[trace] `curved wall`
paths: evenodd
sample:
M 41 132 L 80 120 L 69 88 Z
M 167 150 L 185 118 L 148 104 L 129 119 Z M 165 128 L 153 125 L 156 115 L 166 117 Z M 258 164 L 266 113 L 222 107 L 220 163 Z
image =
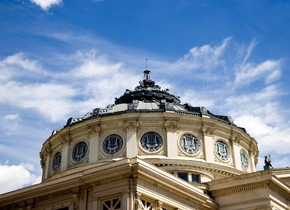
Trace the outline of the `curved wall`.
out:
M 92 165 L 101 164 L 119 159 L 138 157 L 165 170 L 191 182 L 196 182 L 196 179 L 202 183 L 216 179 L 245 173 L 254 172 L 257 161 L 258 153 L 257 142 L 243 130 L 234 125 L 227 124 L 223 122 L 210 118 L 183 114 L 171 112 L 153 113 L 131 113 L 102 117 L 91 119 L 63 128 L 44 142 L 43 147 L 40 153 L 41 163 L 43 170 L 43 180 L 52 179 L 70 173 L 81 170 Z

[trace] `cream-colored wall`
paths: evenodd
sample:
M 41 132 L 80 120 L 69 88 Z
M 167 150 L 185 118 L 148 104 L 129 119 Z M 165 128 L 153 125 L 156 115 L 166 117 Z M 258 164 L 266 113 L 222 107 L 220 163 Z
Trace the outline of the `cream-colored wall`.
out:
M 160 157 L 160 162 L 167 158 L 174 162 L 176 160 L 192 161 L 197 163 L 204 162 L 208 164 L 208 172 L 214 169 L 221 170 L 229 170 L 228 174 L 241 174 L 255 171 L 253 164 L 257 157 L 253 155 L 249 156 L 249 169 L 245 170 L 241 165 L 240 151 L 243 147 L 247 151 L 250 143 L 254 140 L 248 135 L 242 133 L 243 131 L 233 126 L 206 117 L 206 125 L 203 118 L 172 113 L 147 113 L 139 114 L 134 113 L 133 117 L 129 114 L 127 114 L 89 120 L 83 122 L 63 129 L 46 141 L 41 152 L 41 157 L 46 157 L 45 166 L 43 169 L 44 176 L 44 180 L 59 173 L 79 165 L 93 164 L 123 158 L 141 157 L 148 160 Z M 143 134 L 150 131 L 158 132 L 162 136 L 164 143 L 162 150 L 151 154 L 140 148 L 139 140 Z M 187 154 L 180 150 L 178 143 L 180 137 L 184 134 L 192 134 L 198 138 L 201 144 L 201 150 L 197 154 L 191 155 Z M 108 155 L 102 152 L 102 142 L 109 134 L 119 134 L 123 139 L 123 148 L 117 155 Z M 78 141 L 85 141 L 88 145 L 88 155 L 85 160 L 75 163 L 71 158 L 71 153 L 74 146 Z M 228 161 L 221 161 L 215 154 L 214 149 L 214 145 L 217 140 L 222 140 L 228 145 L 231 155 Z M 62 160 L 60 169 L 54 173 L 51 168 L 53 158 L 51 154 L 55 154 L 56 149 L 62 151 Z M 233 132 L 240 132 L 244 135 L 239 135 L 239 141 L 232 142 Z M 215 174 L 213 178 L 222 178 L 227 176 L 227 173 Z M 50 154 L 46 153 L 48 145 L 54 151 Z M 202 182 L 210 180 L 210 177 L 205 178 L 201 177 Z M 252 144 L 254 150 L 258 149 Z M 206 169 L 207 165 L 204 165 L 203 170 Z

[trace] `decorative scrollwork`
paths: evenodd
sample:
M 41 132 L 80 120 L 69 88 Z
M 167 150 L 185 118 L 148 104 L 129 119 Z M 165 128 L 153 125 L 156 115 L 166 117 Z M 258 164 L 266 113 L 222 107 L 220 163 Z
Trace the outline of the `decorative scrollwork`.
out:
M 166 120 L 164 123 L 164 127 L 165 126 L 167 130 L 177 130 L 179 127 L 178 123 L 175 121 L 170 121 Z
M 125 122 L 124 124 L 124 128 L 127 130 L 135 130 L 139 127 L 139 123 L 137 122 Z

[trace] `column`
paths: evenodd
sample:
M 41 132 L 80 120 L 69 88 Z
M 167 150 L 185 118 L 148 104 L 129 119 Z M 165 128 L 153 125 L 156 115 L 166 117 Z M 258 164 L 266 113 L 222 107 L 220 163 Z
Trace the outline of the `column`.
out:
M 176 132 L 179 127 L 178 123 L 176 121 L 172 121 L 166 120 L 164 124 L 166 128 L 167 134 L 166 139 L 167 137 L 167 154 L 168 158 L 176 158 L 178 155 L 177 141 Z
M 99 147 L 99 143 L 100 127 L 99 125 L 92 127 L 90 127 L 87 131 L 90 145 L 89 146 L 89 162 L 92 163 L 96 163 L 98 161 Z
M 206 125 L 203 121 L 203 125 L 201 129 L 201 130 L 203 134 L 203 150 L 205 158 L 206 161 L 210 162 L 214 162 L 215 160 L 214 150 L 213 137 L 215 130 L 214 126 L 216 125 L 211 123 L 206 123 Z
M 238 143 L 240 142 L 235 139 L 234 143 L 233 141 L 232 144 L 232 148 L 233 164 L 234 168 L 241 170 L 243 170 L 241 163 L 240 152 L 240 148 L 236 143 L 236 142 Z
M 67 144 L 65 145 L 64 145 L 62 149 L 61 164 L 60 169 L 61 171 L 65 171 L 67 169 L 68 161 L 68 155 L 69 145 Z
M 125 210 L 129 210 L 130 209 L 129 204 L 129 191 L 125 192 L 123 192 L 121 200 L 121 209 Z
M 128 158 L 132 158 L 137 156 L 137 136 L 136 131 L 139 125 L 139 123 L 135 121 L 127 121 L 124 125 L 125 128 L 127 132 L 126 141 L 126 157 Z
M 50 143 L 45 150 L 45 155 L 46 159 L 45 162 L 45 166 L 44 179 L 47 179 L 49 176 L 50 169 L 51 163 L 51 159 L 52 151 Z

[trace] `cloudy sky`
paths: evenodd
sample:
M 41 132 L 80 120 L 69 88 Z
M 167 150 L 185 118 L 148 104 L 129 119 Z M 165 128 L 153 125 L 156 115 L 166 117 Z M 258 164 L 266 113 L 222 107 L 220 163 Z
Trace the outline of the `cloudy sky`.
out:
M 258 141 L 260 153 L 257 170 L 263 170 L 263 156 L 271 153 L 272 165 L 276 168 L 290 166 L 290 72 L 289 68 L 290 44 L 290 1 L 249 1 L 165 0 L 161 1 L 146 0 L 1 0 L 0 6 L 0 194 L 40 182 L 41 172 L 39 154 L 42 144 L 50 135 L 53 129 L 62 127 L 69 117 L 84 115 L 95 108 L 114 103 L 114 98 L 123 94 L 126 88 L 133 89 L 143 77 L 143 71 L 146 67 L 146 57 L 148 67 L 151 71 L 151 78 L 164 89 L 169 88 L 171 92 L 181 97 L 182 103 L 189 103 L 194 106 L 203 106 L 215 114 L 231 116 L 236 124 L 243 127 Z

